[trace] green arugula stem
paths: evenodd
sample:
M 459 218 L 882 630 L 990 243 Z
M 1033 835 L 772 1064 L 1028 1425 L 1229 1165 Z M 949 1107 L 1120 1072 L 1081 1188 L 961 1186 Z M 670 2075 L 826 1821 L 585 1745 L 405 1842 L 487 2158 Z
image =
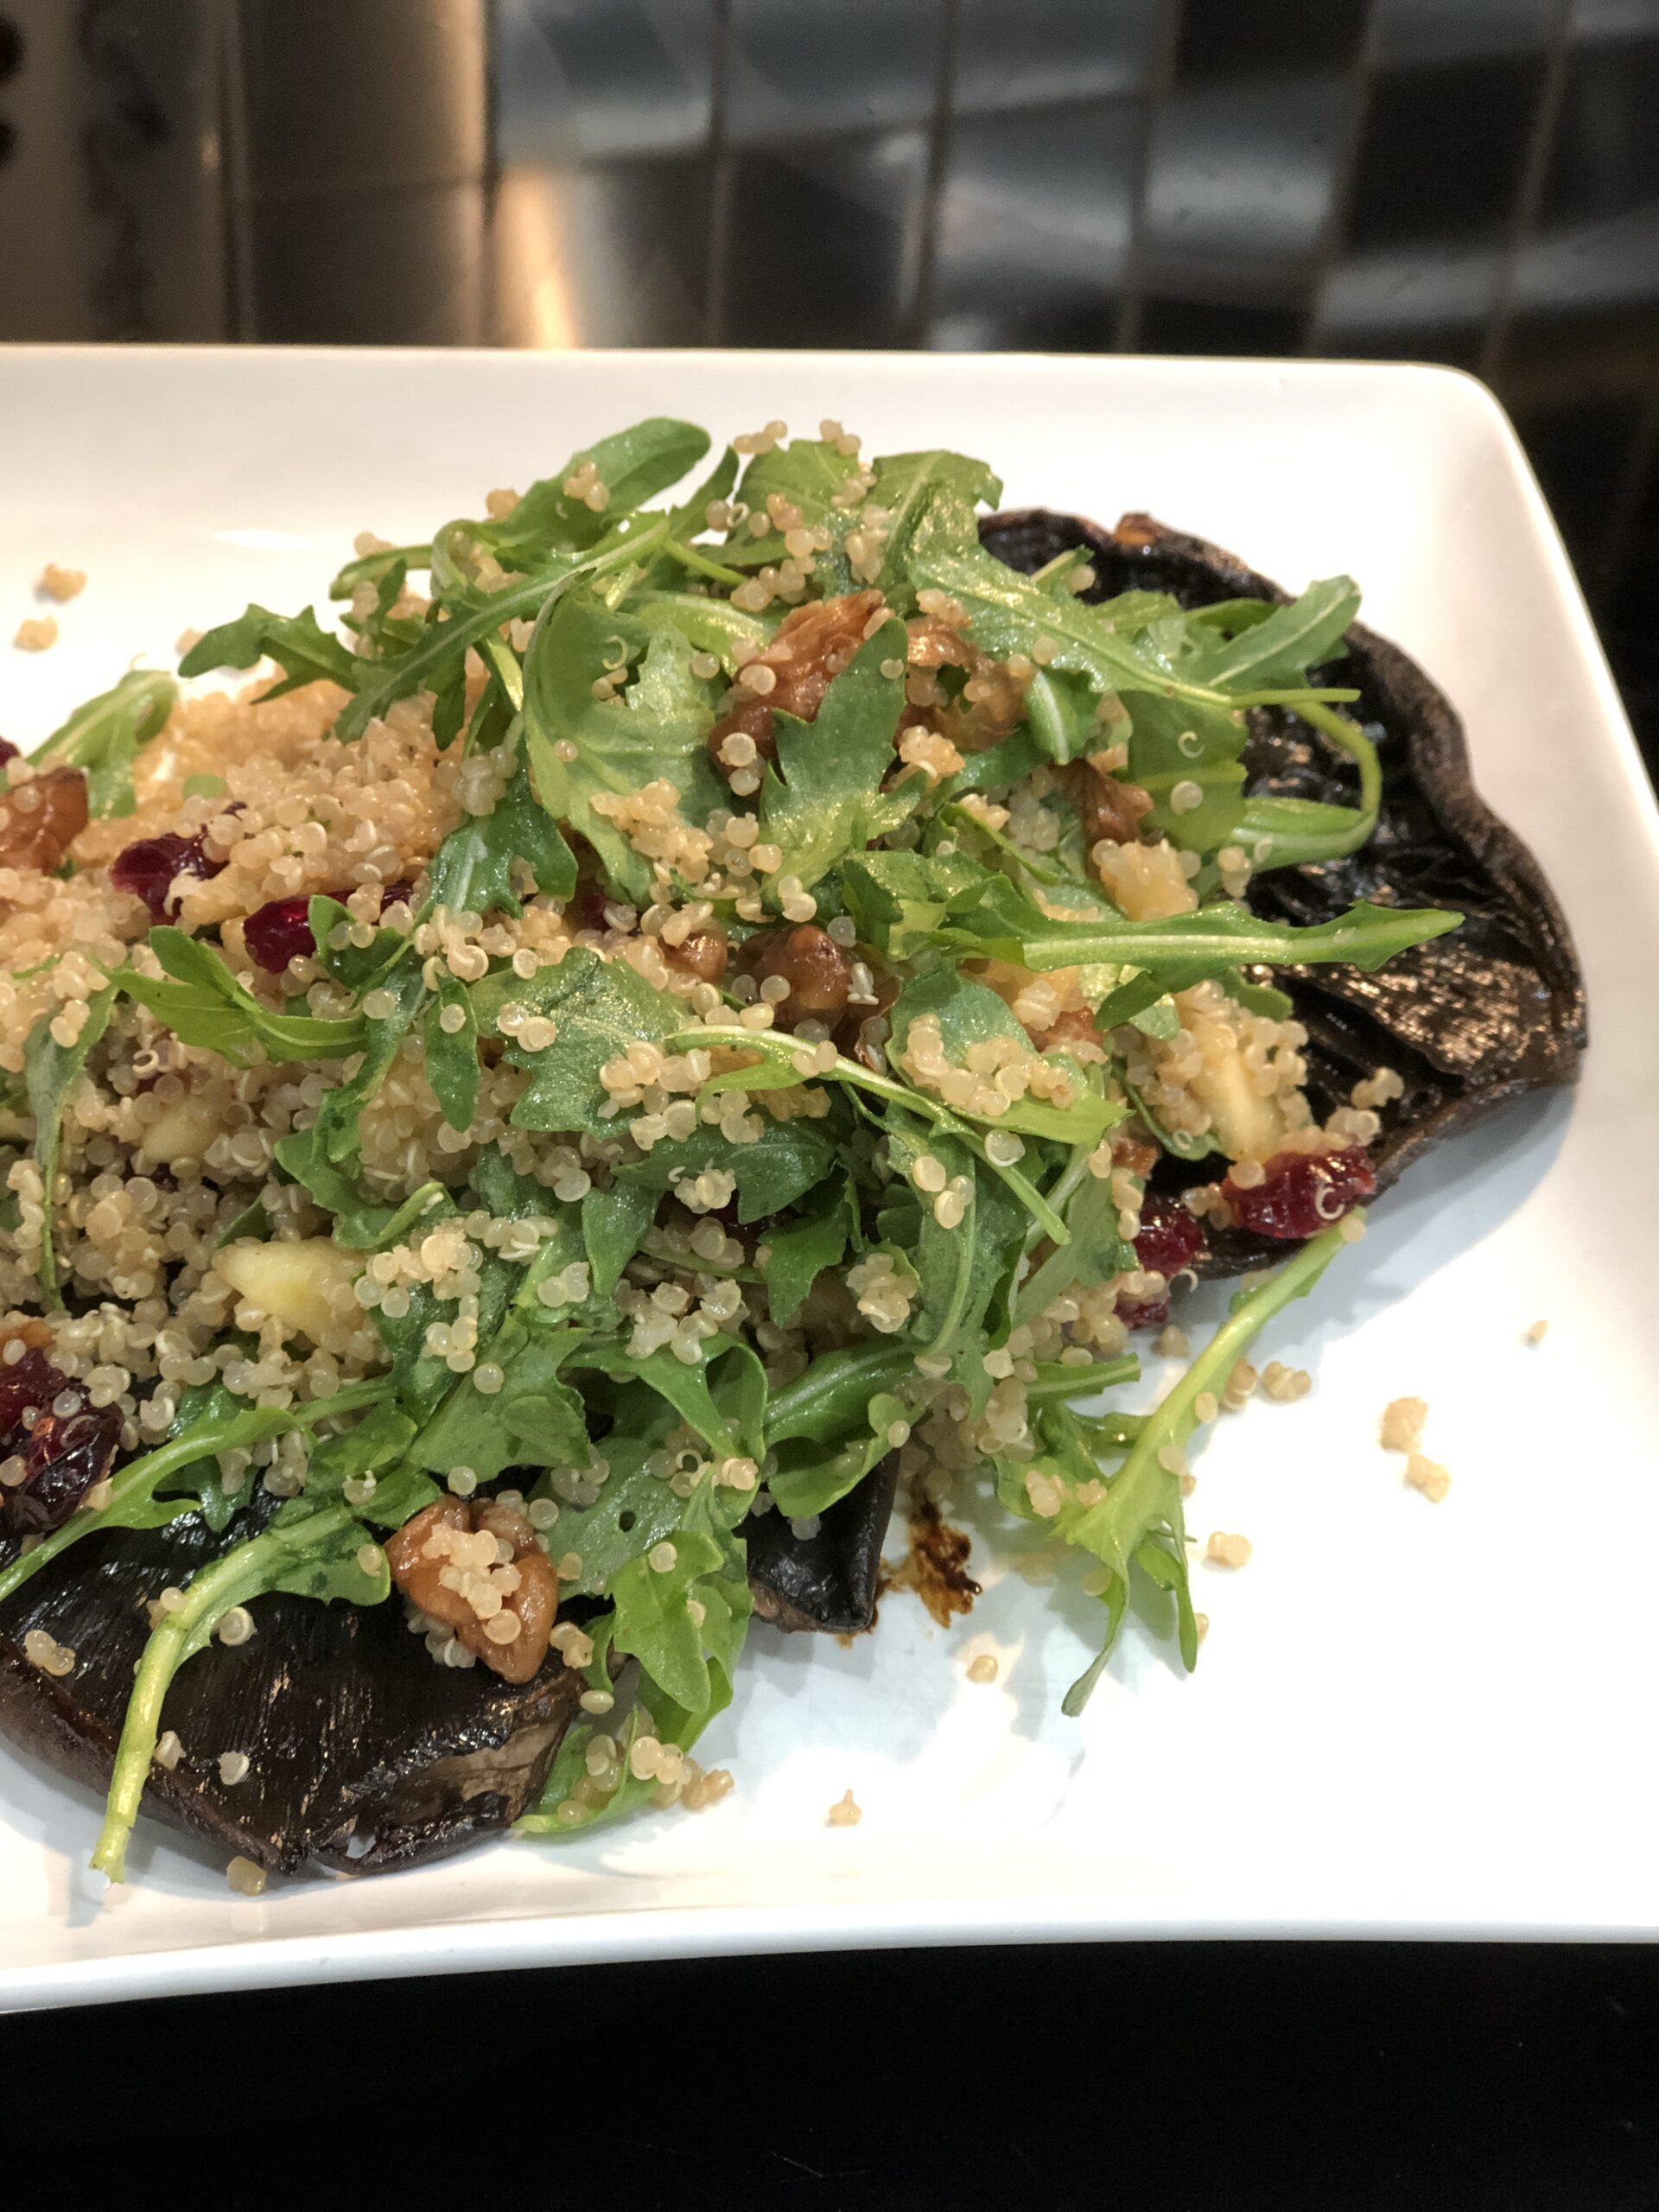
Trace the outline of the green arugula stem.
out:
M 348 1386 L 329 1398 L 295 1409 L 248 1408 L 194 1427 L 188 1433 L 129 1463 L 111 1478 L 110 1497 L 103 1507 L 79 1511 L 0 1571 L 0 1602 L 3 1602 L 34 1575 L 73 1544 L 103 1527 L 133 1525 L 125 1516 L 134 1506 L 151 1498 L 160 1484 L 179 1470 L 219 1452 L 294 1428 L 310 1429 L 321 1421 L 376 1403 L 387 1395 L 388 1381 L 381 1377 Z M 165 1522 L 198 1510 L 197 1499 L 185 1495 L 160 1519 L 143 1525 L 165 1525 Z M 264 1418 L 251 1424 L 248 1415 L 257 1412 Z
M 1069 1243 L 1071 1235 L 1062 1218 L 1033 1185 L 1014 1167 L 991 1160 L 985 1149 L 983 1135 L 950 1110 L 893 1079 L 879 1076 L 839 1053 L 833 1066 L 821 1073 L 853 1088 L 865 1090 L 919 1116 L 963 1143 L 1007 1185 L 1053 1243 Z M 728 1049 L 754 1049 L 768 1058 L 791 1058 L 811 1049 L 794 1040 L 734 1025 L 683 1030 L 664 1039 L 664 1051 L 683 1052 L 715 1045 Z
M 661 549 L 668 557 L 689 570 L 732 586 L 740 586 L 747 581 L 743 574 L 715 561 L 681 541 L 669 537 Z
M 360 735 L 369 721 L 399 699 L 423 688 L 428 679 L 456 654 L 503 628 L 510 620 L 537 615 L 546 605 L 580 582 L 596 578 L 637 562 L 641 554 L 658 550 L 666 538 L 666 517 L 601 553 L 560 563 L 557 567 L 536 572 L 489 595 L 486 602 L 435 625 L 423 644 L 410 654 L 385 664 L 385 673 L 367 684 L 349 701 L 334 724 L 334 735 L 347 741 Z
M 1360 782 L 1360 803 L 1357 809 L 1259 794 L 1249 799 L 1234 839 L 1249 852 L 1265 842 L 1269 849 L 1257 869 L 1305 865 L 1351 854 L 1365 845 L 1376 830 L 1382 789 L 1382 772 L 1376 748 L 1356 721 L 1325 707 L 1308 701 L 1298 708 L 1300 717 L 1319 731 L 1357 763 Z
M 524 675 L 520 658 L 510 644 L 497 632 L 491 632 L 480 641 L 478 650 L 495 675 L 514 713 L 522 711 L 524 702 Z
M 1353 688 L 1268 690 L 1249 693 L 1207 692 L 1202 695 L 1207 702 L 1235 709 L 1276 705 L 1289 707 L 1301 714 L 1305 706 L 1323 702 L 1343 704 L 1355 702 L 1361 695 Z
M 1135 1381 L 1141 1373 L 1138 1356 L 1124 1354 L 1112 1359 L 1098 1361 L 1088 1367 L 1053 1363 L 1038 1363 L 1036 1379 L 1025 1384 L 1028 1400 L 1041 1402 L 1085 1395 Z
M 297 1542 L 308 1547 L 334 1535 L 354 1522 L 349 1509 L 338 1505 L 322 1509 L 303 1524 L 303 1533 L 281 1537 L 270 1531 L 240 1544 L 192 1579 L 180 1608 L 163 1616 L 149 1636 L 139 1662 L 115 1755 L 104 1824 L 90 1863 L 113 1884 L 125 1879 L 125 1853 L 154 1758 L 165 1695 L 181 1666 L 206 1643 L 229 1610 L 271 1586 L 274 1573 L 292 1556 Z
M 1308 1293 L 1346 1242 L 1341 1222 L 1311 1239 L 1264 1283 L 1235 1296 L 1230 1314 L 1182 1376 L 1146 1418 L 1103 1501 L 1091 1507 L 1065 1510 L 1059 1529 L 1069 1541 L 1106 1557 L 1111 1529 L 1130 1526 L 1147 1531 L 1167 1521 L 1176 1545 L 1185 1544 L 1178 1477 L 1162 1464 L 1161 1453 L 1183 1447 L 1198 1423 L 1197 1400 L 1206 1392 L 1218 1398 L 1233 1368 L 1263 1327 L 1287 1304 Z M 1062 1709 L 1072 1718 L 1081 1711 L 1097 1678 L 1102 1662 L 1096 1660 L 1068 1692 Z

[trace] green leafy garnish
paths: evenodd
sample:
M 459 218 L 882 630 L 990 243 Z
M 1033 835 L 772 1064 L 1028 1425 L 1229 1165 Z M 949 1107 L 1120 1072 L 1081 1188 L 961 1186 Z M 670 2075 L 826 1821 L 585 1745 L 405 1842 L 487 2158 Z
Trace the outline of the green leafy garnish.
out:
M 277 1061 L 341 1058 L 363 1046 L 367 1025 L 358 1020 L 333 1020 L 274 1013 L 238 981 L 216 948 L 168 925 L 150 931 L 148 944 L 166 973 L 163 979 L 152 978 L 128 966 L 111 973 L 111 983 L 145 1007 L 185 1043 L 213 1050 L 238 1067 L 251 1066 L 262 1054 Z
M 914 810 L 919 799 L 919 777 L 893 792 L 881 791 L 881 779 L 892 764 L 894 731 L 904 703 L 905 631 L 897 620 L 885 624 L 828 687 L 815 721 L 807 724 L 780 710 L 773 715 L 778 766 L 767 767 L 759 804 L 762 836 L 779 848 L 783 857 L 775 880 L 795 877 L 809 891 L 839 861 L 896 829 Z
M 138 751 L 164 728 L 177 698 L 177 687 L 171 677 L 157 671 L 133 670 L 109 690 L 85 702 L 35 752 L 34 764 L 83 767 L 86 773 L 88 812 L 92 819 L 130 816 L 137 806 L 130 771 Z
M 86 1001 L 86 1015 L 73 1046 L 60 1046 L 50 1033 L 56 1014 L 43 1014 L 30 1033 L 25 1049 L 24 1078 L 27 1103 L 35 1128 L 33 1153 L 41 1179 L 43 1214 L 39 1270 L 44 1297 L 51 1306 L 61 1306 L 54 1245 L 55 1189 L 65 1105 L 70 1090 L 83 1071 L 91 1052 L 107 1030 L 117 993 L 111 983 Z

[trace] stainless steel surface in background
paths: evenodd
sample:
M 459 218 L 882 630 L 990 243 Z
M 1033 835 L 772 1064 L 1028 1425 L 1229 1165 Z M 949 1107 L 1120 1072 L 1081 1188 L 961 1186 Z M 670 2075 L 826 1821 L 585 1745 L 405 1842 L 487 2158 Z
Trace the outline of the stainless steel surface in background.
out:
M 1647 595 L 1659 533 L 1659 0 L 0 0 L 0 337 L 567 346 L 703 343 L 1373 355 L 1448 360 L 1487 377 L 1514 413 L 1560 518 L 1638 721 L 1659 745 L 1659 651 Z

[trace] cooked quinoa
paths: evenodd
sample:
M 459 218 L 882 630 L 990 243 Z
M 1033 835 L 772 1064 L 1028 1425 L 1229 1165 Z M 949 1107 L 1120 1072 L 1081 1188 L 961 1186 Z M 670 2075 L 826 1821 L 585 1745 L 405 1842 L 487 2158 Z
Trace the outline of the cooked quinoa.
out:
M 1360 759 L 1367 741 L 1306 672 L 1338 649 L 1357 597 L 1342 579 L 1227 629 L 1150 594 L 1103 605 L 1080 556 L 1027 578 L 978 549 L 974 510 L 1000 488 L 983 465 L 944 453 L 863 461 L 859 440 L 831 422 L 790 443 L 780 423 L 740 439 L 683 508 L 648 507 L 708 445 L 689 425 L 643 423 L 416 549 L 364 537 L 334 587 L 343 629 L 259 610 L 181 642 L 185 677 L 252 670 L 238 689 L 195 690 L 135 671 L 24 760 L 8 747 L 0 810 L 0 1141 L 10 1219 L 0 1262 L 0 1599 L 94 1526 L 127 1527 L 164 1498 L 223 1518 L 226 1545 L 302 1549 L 336 1600 L 399 1603 L 435 1663 L 525 1681 L 546 1666 L 583 1676 L 580 1710 L 530 1827 L 558 1834 L 641 1802 L 712 1804 L 731 1784 L 689 1746 L 726 1697 L 749 1611 L 743 1528 L 772 1510 L 806 1543 L 830 1508 L 887 1463 L 923 1502 L 984 1470 L 1007 1509 L 1092 1556 L 1108 1651 L 1122 1618 L 1130 1558 L 1177 1594 L 1188 1662 L 1197 1647 L 1181 1513 L 1189 1437 L 1258 1388 L 1243 1348 L 1353 1233 L 1398 1073 L 1379 1067 L 1321 1120 L 1306 1095 L 1306 1031 L 1262 974 L 1274 963 L 1376 962 L 1454 918 L 1367 907 L 1310 931 L 1255 922 L 1241 903 L 1272 842 L 1247 836 L 1236 757 L 1275 623 L 1300 639 L 1289 696 Z M 1243 1227 L 1290 1251 L 1149 1416 L 1079 1413 L 1077 1395 L 1133 1378 L 1137 1332 L 1186 1357 L 1169 1300 L 1218 1236 Z M 221 1604 L 213 1568 L 154 1600 L 149 1668 L 163 1687 L 189 1636 L 234 1647 L 260 1633 L 259 1575 Z M 130 1719 L 99 1864 L 118 1873 L 138 1773 L 181 1750 Z M 1272 1362 L 1259 1388 L 1289 1401 L 1310 1377 Z M 1217 1533 L 1205 1559 L 1243 1565 L 1247 1540 Z M 250 1772 L 236 1749 L 209 1753 L 226 1785 Z M 43 588 L 63 601 L 85 578 L 52 568 Z

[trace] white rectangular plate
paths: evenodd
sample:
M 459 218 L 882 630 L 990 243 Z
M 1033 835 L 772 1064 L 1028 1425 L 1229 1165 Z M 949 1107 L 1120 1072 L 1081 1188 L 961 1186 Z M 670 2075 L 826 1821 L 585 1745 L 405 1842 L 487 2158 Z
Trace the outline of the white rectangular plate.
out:
M 1006 477 L 1007 504 L 1045 503 L 1109 521 L 1135 507 L 1221 542 L 1291 588 L 1345 569 L 1363 585 L 1365 620 L 1419 658 L 1465 715 L 1481 789 L 1537 851 L 1574 925 L 1589 981 L 1594 1044 L 1577 1096 L 1527 1104 L 1421 1165 L 1264 1352 L 1314 1370 L 1312 1396 L 1225 1419 L 1203 1452 L 1189 1525 L 1248 1533 L 1255 1552 L 1246 1571 L 1195 1570 L 1211 1630 L 1192 1680 L 1136 1624 L 1081 1722 L 1059 1714 L 1094 1608 L 1075 1584 L 1035 1588 L 978 1536 L 984 1598 L 953 1634 L 935 1631 L 909 1596 L 886 1601 L 878 1634 L 851 1645 L 755 1630 L 734 1705 L 699 1749 L 738 1779 L 724 1803 L 549 1848 L 508 1840 L 449 1865 L 361 1884 L 302 1881 L 241 1901 L 207 1855 L 146 1824 L 117 1907 L 83 1869 L 97 1828 L 92 1797 L 0 1752 L 0 2007 L 524 1963 L 934 1941 L 1160 1935 L 1637 1936 L 1657 1932 L 1650 1616 L 1659 1536 L 1650 1331 L 1659 1212 L 1656 823 L 1648 785 L 1560 543 L 1508 423 L 1484 389 L 1456 373 L 1417 367 L 843 354 L 489 354 L 22 350 L 0 357 L 0 731 L 28 747 L 138 655 L 171 666 L 175 639 L 259 601 L 284 610 L 316 599 L 359 529 L 405 542 L 639 416 L 674 413 L 729 436 L 779 415 L 805 429 L 836 415 L 878 452 L 944 444 L 987 457 Z M 1406 1391 L 1430 1401 L 1429 1450 L 1455 1477 L 1439 1509 L 1408 1490 L 1376 1439 L 1382 1404 Z M 54 651 L 32 659 L 9 645 L 45 561 L 89 572 Z M 827 1827 L 826 1808 L 850 1786 L 864 1812 L 855 1829 Z M 968 1681 L 969 1660 L 988 1650 L 1001 1662 L 993 1687 Z

